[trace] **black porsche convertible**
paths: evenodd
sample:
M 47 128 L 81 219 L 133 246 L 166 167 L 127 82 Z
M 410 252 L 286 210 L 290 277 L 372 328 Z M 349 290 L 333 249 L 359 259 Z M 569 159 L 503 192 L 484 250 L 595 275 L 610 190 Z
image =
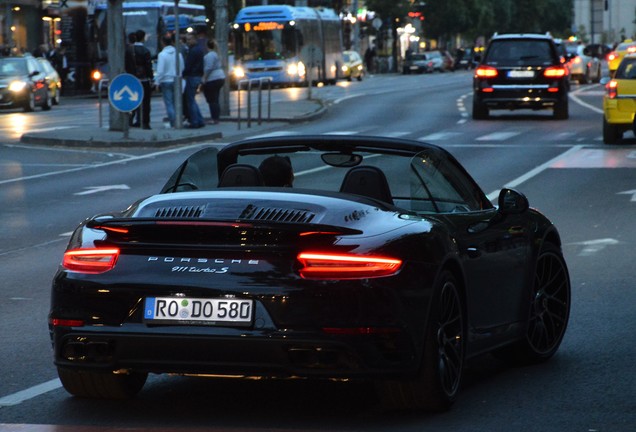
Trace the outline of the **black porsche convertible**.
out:
M 49 325 L 57 370 L 65 390 L 78 397 L 130 398 L 141 390 L 149 373 L 374 381 L 381 400 L 391 407 L 435 411 L 448 409 L 459 392 L 465 360 L 487 352 L 515 363 L 537 363 L 552 357 L 559 347 L 566 329 L 570 310 L 570 282 L 557 228 L 518 191 L 502 188 L 495 206 L 450 152 L 436 146 L 415 141 L 373 137 L 324 135 L 274 137 L 240 141 L 221 148 L 208 146 L 183 161 L 158 194 L 138 201 L 125 210 L 89 218 L 74 231 L 53 282 Z

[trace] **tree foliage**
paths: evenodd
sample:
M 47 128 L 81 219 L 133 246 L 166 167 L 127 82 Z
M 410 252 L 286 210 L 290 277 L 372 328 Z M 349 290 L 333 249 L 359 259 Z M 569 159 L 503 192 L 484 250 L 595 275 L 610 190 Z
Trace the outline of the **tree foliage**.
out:
M 569 35 L 573 19 L 573 0 L 426 0 L 424 11 L 426 17 L 424 29 L 426 37 L 434 39 L 447 39 L 458 34 L 469 40 L 482 36 L 488 37 L 496 32 L 503 33 L 544 33 L 549 31 L 556 36 L 565 36 Z

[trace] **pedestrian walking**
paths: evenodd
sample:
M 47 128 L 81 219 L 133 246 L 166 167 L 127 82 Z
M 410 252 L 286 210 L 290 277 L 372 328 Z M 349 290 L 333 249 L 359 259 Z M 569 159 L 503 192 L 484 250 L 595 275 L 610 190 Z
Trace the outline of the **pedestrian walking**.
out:
M 217 52 L 217 43 L 213 40 L 208 40 L 207 45 L 208 51 L 204 58 L 203 91 L 210 110 L 211 120 L 213 124 L 218 124 L 220 117 L 220 107 L 219 100 L 220 92 L 225 82 L 225 75 L 220 58 Z
M 177 71 L 176 51 L 172 35 L 167 35 L 162 38 L 163 50 L 159 53 L 157 63 L 157 72 L 154 78 L 156 87 L 161 90 L 164 103 L 167 114 L 171 127 L 175 127 L 176 114 L 175 111 L 175 82 L 184 68 L 184 60 L 181 53 L 178 54 L 179 62 L 179 67 Z
M 199 108 L 195 98 L 198 89 L 202 82 L 203 70 L 203 64 L 204 52 L 198 44 L 196 35 L 193 33 L 186 34 L 186 42 L 189 48 L 185 60 L 185 64 L 183 74 L 185 81 L 185 96 L 189 121 L 188 128 L 203 128 L 205 124 Z

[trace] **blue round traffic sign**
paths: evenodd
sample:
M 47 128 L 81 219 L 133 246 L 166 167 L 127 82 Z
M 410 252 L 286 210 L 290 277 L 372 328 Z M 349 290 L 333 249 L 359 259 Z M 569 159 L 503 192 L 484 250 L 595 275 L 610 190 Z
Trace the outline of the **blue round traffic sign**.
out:
M 123 112 L 131 112 L 139 107 L 143 99 L 144 91 L 142 84 L 134 75 L 125 73 L 116 76 L 109 85 L 109 100 L 112 106 L 117 110 Z

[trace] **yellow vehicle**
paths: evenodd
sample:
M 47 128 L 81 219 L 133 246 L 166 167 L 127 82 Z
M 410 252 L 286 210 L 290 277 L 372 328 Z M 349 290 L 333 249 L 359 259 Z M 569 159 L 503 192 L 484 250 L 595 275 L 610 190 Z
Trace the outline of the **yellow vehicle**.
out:
M 605 83 L 606 92 L 603 98 L 603 108 L 604 112 L 603 123 L 603 140 L 605 144 L 614 144 L 623 137 L 623 133 L 629 130 L 634 130 L 634 121 L 636 110 L 636 54 L 626 54 L 616 70 L 614 77 Z
M 359 81 L 361 81 L 365 72 L 363 62 L 361 56 L 355 51 L 343 51 L 344 64 L 342 67 L 342 73 L 345 78 L 350 82 L 354 77 Z
M 621 61 L 626 54 L 636 53 L 636 42 L 630 39 L 626 39 L 626 40 L 617 46 L 615 50 L 608 54 L 608 66 L 610 77 L 613 77 Z

